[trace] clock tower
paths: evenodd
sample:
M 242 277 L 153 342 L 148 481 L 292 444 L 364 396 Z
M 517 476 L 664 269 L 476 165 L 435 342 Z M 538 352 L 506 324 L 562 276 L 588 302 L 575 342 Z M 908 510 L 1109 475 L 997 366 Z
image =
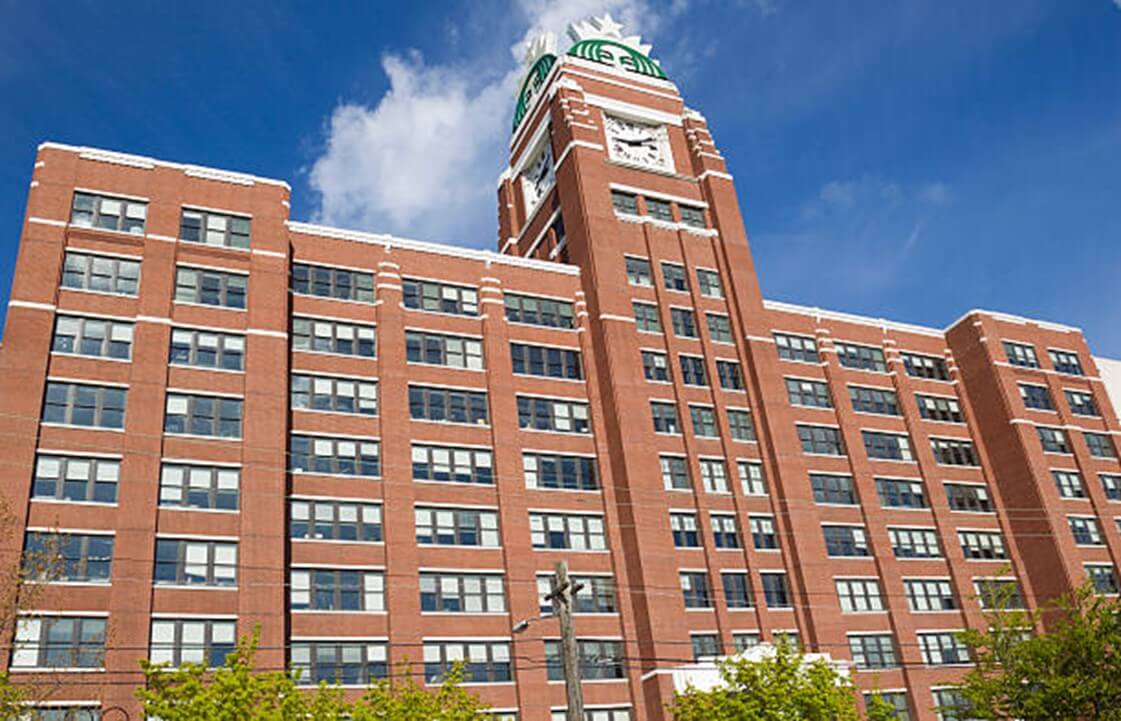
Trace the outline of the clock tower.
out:
M 509 162 L 498 184 L 500 248 L 503 253 L 581 267 L 583 290 L 582 343 L 588 363 L 589 395 L 601 399 L 593 403 L 605 507 L 614 548 L 622 549 L 612 561 L 619 591 L 628 672 L 637 718 L 662 719 L 674 687 L 669 668 L 691 662 L 697 635 L 730 636 L 737 623 L 722 606 L 694 613 L 689 607 L 686 577 L 705 576 L 707 593 L 720 593 L 722 566 L 736 563 L 711 545 L 710 519 L 733 517 L 746 527 L 748 512 L 728 489 L 771 463 L 763 420 L 750 411 L 762 406 L 750 363 L 752 340 L 770 337 L 732 177 L 702 115 L 689 107 L 638 36 L 624 36 L 621 26 L 606 15 L 570 25 L 571 47 L 560 53 L 555 37 L 543 36 L 530 45 L 525 61 L 527 72 L 516 98 Z M 679 515 L 703 526 L 695 558 L 684 571 L 672 519 Z M 772 620 L 760 602 L 753 623 L 771 641 L 770 629 L 806 629 L 810 620 L 791 610 Z M 577 637 L 595 638 L 594 620 L 577 619 Z M 763 498 L 764 510 L 782 525 L 783 519 Z M 749 428 L 729 429 L 731 418 L 746 420 Z M 724 439 L 748 435 L 753 442 L 730 444 Z M 753 598 L 763 598 L 763 587 L 745 589 Z M 759 587 L 759 573 L 745 583 Z

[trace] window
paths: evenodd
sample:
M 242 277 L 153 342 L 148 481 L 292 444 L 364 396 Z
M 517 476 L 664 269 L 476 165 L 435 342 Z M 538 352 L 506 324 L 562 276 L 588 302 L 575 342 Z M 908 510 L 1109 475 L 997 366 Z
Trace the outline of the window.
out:
M 612 206 L 616 212 L 634 215 L 638 215 L 637 198 L 634 194 L 612 190 L 611 193 Z
M 867 454 L 870 459 L 909 461 L 914 460 L 910 445 L 909 438 L 905 435 L 883 432 L 863 431 L 862 436 Z
M 679 264 L 666 262 L 661 263 L 664 286 L 667 290 L 676 291 L 688 292 L 688 282 L 684 266 Z M 647 200 L 647 206 L 649 210 L 651 201 Z M 668 212 L 668 203 L 666 206 Z
M 410 417 L 414 420 L 422 420 L 449 423 L 461 423 L 479 425 L 487 425 L 489 421 L 486 392 L 409 385 L 409 401 Z
M 667 222 L 673 222 L 671 206 L 670 202 L 649 198 L 645 198 L 645 202 L 647 214 L 655 219 Z
M 187 620 L 153 619 L 151 623 L 151 646 L 148 659 L 153 663 L 169 663 L 173 668 L 188 663 L 200 664 L 210 668 L 221 667 L 225 662 L 227 655 L 233 652 L 236 646 L 236 622 L 232 620 Z
M 691 486 L 686 459 L 682 457 L 661 455 L 659 459 L 662 479 L 666 490 L 690 490 Z
M 374 440 L 362 440 L 301 435 L 291 435 L 289 446 L 289 470 L 293 472 L 301 472 L 332 475 L 375 478 L 380 476 L 380 454 L 379 443 Z
M 122 295 L 136 296 L 138 292 L 140 265 L 139 261 L 70 251 L 66 251 L 62 279 L 62 287 Z
M 878 348 L 842 342 L 836 342 L 834 345 L 838 355 L 838 359 L 842 367 L 879 372 L 886 372 L 886 365 L 883 351 Z
M 980 513 L 992 513 L 994 509 L 986 487 L 979 485 L 946 482 L 944 486 L 949 506 L 952 511 Z
M 106 619 L 102 617 L 60 616 L 30 616 L 22 615 L 17 618 L 10 664 L 12 668 L 49 668 L 58 669 L 81 668 L 103 668 L 106 640 Z
M 1086 498 L 1086 494 L 1079 473 L 1075 471 L 1056 470 L 1052 470 L 1051 473 L 1060 496 L 1064 498 Z
M 246 249 L 250 248 L 250 218 L 222 213 L 184 208 L 182 211 L 179 238 L 184 241 L 209 245 Z
M 164 463 L 161 468 L 160 487 L 160 506 L 167 506 L 219 510 L 237 510 L 239 501 L 239 486 L 240 470 L 235 468 L 188 464 Z
M 201 586 L 237 586 L 237 562 L 238 548 L 236 542 L 223 542 L 203 540 L 156 538 L 154 581 L 157 585 Z
M 919 528 L 894 528 L 888 527 L 888 533 L 895 558 L 941 558 L 942 554 L 936 533 L 933 529 Z
M 596 467 L 596 461 L 594 457 L 523 452 L 523 468 L 527 488 L 575 490 L 591 491 L 598 490 Z
M 760 576 L 763 588 L 765 604 L 769 608 L 791 608 L 791 599 L 786 574 L 781 572 L 761 572 Z
M 709 493 L 728 493 L 725 463 L 720 459 L 699 459 L 700 474 L 704 490 Z
M 950 379 L 945 361 L 941 358 L 906 352 L 902 352 L 901 355 L 906 371 L 910 376 L 935 380 L 946 381 Z
M 796 427 L 803 451 L 808 454 L 845 455 L 844 445 L 839 428 L 834 427 L 797 424 Z
M 123 429 L 124 425 L 127 389 L 122 388 L 53 381 L 47 381 L 41 422 L 87 427 L 110 429 Z
M 603 517 L 599 515 L 585 515 L 554 513 L 530 513 L 531 542 L 534 548 L 565 549 L 576 551 L 606 551 L 605 533 Z
M 291 499 L 290 505 L 289 537 L 293 539 L 376 543 L 383 541 L 382 514 L 381 506 L 375 503 L 348 502 L 325 499 Z
M 1100 473 L 1099 478 L 1105 495 L 1109 501 L 1121 501 L 1121 475 Z
M 959 402 L 953 398 L 916 394 L 916 399 L 921 416 L 925 419 L 935 421 L 958 423 L 964 423 L 964 417 Z
M 718 437 L 716 422 L 715 412 L 713 408 L 708 406 L 701 406 L 689 405 L 693 434 L 699 437 Z
M 402 283 L 405 308 L 434 312 L 470 316 L 478 316 L 478 291 L 473 288 L 413 279 L 404 279 Z
M 169 364 L 239 371 L 244 370 L 245 339 L 244 335 L 195 330 L 175 327 L 172 331 L 169 358 Z
M 52 344 L 52 352 L 128 360 L 131 356 L 134 324 L 127 322 L 62 315 L 58 315 L 56 320 Z
M 819 363 L 820 359 L 814 338 L 789 334 L 775 333 L 774 337 L 778 354 L 781 359 L 811 363 Z
M 700 537 L 695 513 L 670 513 L 670 523 L 675 547 L 684 548 L 700 547 Z
M 117 459 L 39 454 L 36 459 L 36 463 L 31 496 L 37 499 L 47 499 L 77 502 L 116 503 L 120 473 L 120 460 Z
M 848 638 L 853 661 L 856 668 L 861 670 L 890 668 L 897 665 L 892 634 L 850 634 Z
M 603 613 L 618 613 L 614 579 L 606 576 L 588 576 L 572 575 L 570 581 L 582 587 L 577 589 L 574 600 L 573 613 L 582 614 Z M 551 575 L 538 575 L 537 580 L 540 612 L 545 615 L 553 613 L 552 601 L 548 598 L 553 592 L 555 578 Z
M 1094 517 L 1068 516 L 1067 519 L 1076 544 L 1083 545 L 1102 546 L 1104 543 L 1098 523 Z
M 585 710 L 585 717 L 584 721 L 632 721 L 631 712 L 629 708 L 602 708 L 598 707 Z M 566 709 L 553 709 L 551 712 L 550 721 L 566 721 Z M 513 718 L 508 719 L 502 718 L 497 718 L 492 721 L 518 721 Z
M 843 525 L 823 525 L 822 528 L 828 557 L 866 557 L 871 555 L 865 531 L 862 527 Z
M 422 331 L 406 330 L 406 356 L 408 362 L 445 366 L 462 369 L 481 370 L 484 366 L 482 344 L 481 340 Z
M 580 673 L 580 678 L 584 680 L 624 679 L 624 652 L 622 643 L 617 641 L 577 639 Z M 563 664 L 561 658 L 560 641 L 548 640 L 545 643 L 545 658 L 547 669 L 547 678 L 551 681 L 559 681 L 564 679 Z M 622 721 L 618 717 L 612 721 Z
M 710 608 L 714 605 L 710 590 L 708 576 L 706 572 L 681 572 L 680 581 L 686 608 Z
M 506 318 L 509 322 L 522 323 L 554 328 L 573 329 L 575 325 L 573 303 L 559 300 L 509 293 L 505 293 L 504 298 Z
M 637 330 L 640 332 L 655 333 L 661 333 L 662 331 L 658 309 L 656 305 L 649 303 L 634 301 L 632 304 Z
M 849 386 L 849 392 L 854 411 L 862 413 L 867 413 L 887 415 L 900 415 L 896 392 L 886 389 L 853 386 Z
M 1115 571 L 1113 566 L 1104 564 L 1085 564 L 1084 566 L 1087 576 L 1097 593 L 1102 594 L 1116 594 L 1121 592 Z
M 1033 346 L 1016 342 L 1004 341 L 1003 346 L 1009 363 L 1015 366 L 1034 368 L 1040 368 L 1039 363 Z
M 724 343 L 733 343 L 730 324 L 728 316 L 722 314 L 706 313 L 706 320 L 710 336 L 713 342 Z
M 704 209 L 679 203 L 678 207 L 681 217 L 681 222 L 685 225 L 692 227 L 697 227 L 701 228 L 705 227 Z
M 827 383 L 820 381 L 796 378 L 786 378 L 785 381 L 790 405 L 823 408 L 832 408 L 832 403 Z
M 739 365 L 737 361 L 716 360 L 716 366 L 720 388 L 728 390 L 742 390 L 744 387 Z
M 727 414 L 730 433 L 733 440 L 741 442 L 751 442 L 756 440 L 756 437 L 750 412 L 736 409 L 728 409 Z
M 836 578 L 835 585 L 842 613 L 857 613 L 880 612 L 885 611 L 880 585 L 878 579 L 860 578 Z
M 1018 386 L 1025 408 L 1040 410 L 1053 411 L 1054 409 L 1050 394 L 1046 386 L 1023 383 L 1019 383 Z
M 678 434 L 681 432 L 678 420 L 676 406 L 670 403 L 651 401 L 651 408 L 655 433 L 663 433 Z
M 976 595 L 982 609 L 1024 609 L 1025 605 L 1018 582 L 1014 579 L 974 578 L 973 585 Z
M 1037 427 L 1036 430 L 1043 448 L 1044 452 L 1054 453 L 1069 454 L 1072 452 L 1070 447 L 1068 438 L 1065 431 L 1059 428 Z
M 724 590 L 725 602 L 728 609 L 747 609 L 753 607 L 752 593 L 747 573 L 743 572 L 721 572 L 722 585 Z
M 714 658 L 718 656 L 722 655 L 722 646 L 719 635 L 713 634 L 692 634 L 691 638 L 694 661 L 700 661 Z
M 946 465 L 980 466 L 972 441 L 961 439 L 931 438 L 931 445 L 936 461 L 941 464 Z
M 495 511 L 417 506 L 415 512 L 417 543 L 421 545 L 446 545 L 499 547 L 498 515 Z
M 27 712 L 19 717 L 17 721 L 101 721 L 102 717 L 100 707 L 80 704 L 70 704 L 60 705 L 56 703 L 49 706 L 26 706 Z
M 958 536 L 965 559 L 986 560 L 1007 559 L 1008 557 L 1000 533 L 996 531 L 982 531 L 958 530 Z
M 290 573 L 290 608 L 294 611 L 345 612 L 380 612 L 385 610 L 385 580 L 383 572 L 356 570 L 291 568 Z
M 645 380 L 657 382 L 669 382 L 669 377 L 667 361 L 667 354 L 660 352 L 643 350 L 641 355 Z
M 970 704 L 959 690 L 951 688 L 932 689 L 935 705 L 935 710 L 940 721 L 966 721 L 971 708 Z
M 737 461 L 737 468 L 741 484 L 744 495 L 761 496 L 767 495 L 767 491 L 762 464 L 757 462 L 741 461 Z
M 1092 394 L 1088 392 L 1065 390 L 1065 396 L 1073 414 L 1087 416 L 1101 416 L 1099 412 Z
M 511 353 L 514 373 L 537 376 L 575 380 L 583 379 L 580 354 L 578 350 L 530 345 L 518 343 L 511 343 Z
M 185 267 L 177 267 L 176 276 L 175 301 L 244 310 L 246 305 L 248 279 L 247 275 Z
M 913 612 L 934 612 L 955 610 L 959 607 L 949 579 L 903 579 L 904 589 L 909 608 Z
M 734 515 L 710 514 L 710 523 L 715 547 L 719 549 L 737 549 L 741 547 L 738 534 L 738 528 Z M 773 525 L 769 532 L 773 540 Z M 755 534 L 755 525 L 752 525 L 753 537 Z M 766 530 L 761 528 L 761 532 Z
M 918 639 L 922 655 L 923 662 L 928 665 L 941 665 L 968 664 L 970 660 L 968 650 L 964 643 L 960 641 L 953 632 L 942 632 L 940 633 L 918 633 Z
M 376 332 L 374 327 L 333 321 L 304 318 L 294 318 L 292 322 L 292 350 L 311 351 L 370 358 L 374 358 L 376 353 Z
M 757 633 L 733 633 L 733 646 L 736 654 L 757 646 L 760 644 L 760 635 Z
M 834 474 L 810 473 L 810 480 L 813 491 L 815 502 L 822 504 L 849 505 L 857 505 L 857 498 L 851 476 Z
M 412 476 L 413 480 L 491 485 L 495 483 L 492 451 L 485 449 L 417 444 L 413 444 L 411 451 Z
M 237 439 L 242 437 L 242 419 L 243 403 L 242 399 L 196 395 L 191 395 L 169 392 L 166 397 L 164 432 L 170 434 L 179 434 Z
M 891 708 L 891 718 L 897 721 L 911 721 L 911 717 L 906 692 L 902 691 L 878 691 L 876 692 L 864 692 L 863 696 L 866 708 L 872 703 L 871 699 L 876 695 Z
M 723 293 L 719 273 L 715 271 L 698 268 L 696 272 L 697 276 L 697 282 L 699 294 L 704 297 L 717 298 L 723 298 Z M 686 224 L 690 224 L 685 218 L 685 207 L 681 205 L 683 213 L 683 220 Z M 703 217 L 699 225 L 703 226 Z
M 625 268 L 629 284 L 642 287 L 652 287 L 653 283 L 650 263 L 647 259 L 627 256 L 625 259 Z
M 489 574 L 434 573 L 421 573 L 419 581 L 421 612 L 453 613 L 505 613 L 507 609 L 502 575 Z
M 387 678 L 389 674 L 386 643 L 327 641 L 314 641 L 298 641 L 291 644 L 290 659 L 293 672 L 298 674 L 298 685 L 317 685 L 322 682 L 351 686 L 365 686 L 379 679 Z
M 1052 349 L 1047 352 L 1055 370 L 1061 373 L 1080 376 L 1084 374 L 1078 355 L 1074 353 L 1066 351 Z
M 877 491 L 882 507 L 887 508 L 922 509 L 928 507 L 923 485 L 920 481 L 901 479 L 877 478 L 875 480 Z
M 671 318 L 674 335 L 678 337 L 691 338 L 697 338 L 698 336 L 694 312 L 690 309 L 676 308 L 671 308 Z
M 1108 458 L 1112 459 L 1117 458 L 1117 454 L 1115 446 L 1112 440 L 1108 435 L 1084 431 L 1083 435 L 1090 455 L 1099 458 Z
M 88 583 L 108 583 L 110 579 L 114 542 L 113 535 L 98 535 L 63 532 L 42 532 L 28 531 L 25 538 L 24 551 L 24 573 L 28 580 L 43 582 Z
M 126 232 L 137 235 L 144 235 L 148 201 L 113 197 L 77 191 L 74 196 L 70 223 L 75 226 L 95 228 Z
M 378 411 L 377 396 L 377 383 L 373 381 L 304 375 L 291 375 L 290 395 L 292 408 L 351 414 L 376 415 Z

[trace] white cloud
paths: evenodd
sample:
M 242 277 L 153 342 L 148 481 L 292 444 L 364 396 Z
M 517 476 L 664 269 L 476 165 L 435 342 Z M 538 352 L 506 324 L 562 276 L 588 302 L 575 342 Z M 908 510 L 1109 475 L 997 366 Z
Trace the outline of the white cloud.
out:
M 326 124 L 325 149 L 312 165 L 309 183 L 320 199 L 313 218 L 318 222 L 479 247 L 495 247 L 495 181 L 505 160 L 514 91 L 522 73 L 521 62 L 525 42 L 543 31 L 555 32 L 561 40 L 568 22 L 608 11 L 625 24 L 625 33 L 648 32 L 655 26 L 646 0 L 517 0 L 517 10 L 524 14 L 526 31 L 519 37 L 511 37 L 511 56 L 507 67 L 482 73 L 482 54 L 448 65 L 427 64 L 419 52 L 387 53 L 381 60 L 390 88 L 373 105 L 355 101 L 338 104 Z
M 1113 0 L 1113 2 L 1118 9 L 1121 9 L 1121 0 Z

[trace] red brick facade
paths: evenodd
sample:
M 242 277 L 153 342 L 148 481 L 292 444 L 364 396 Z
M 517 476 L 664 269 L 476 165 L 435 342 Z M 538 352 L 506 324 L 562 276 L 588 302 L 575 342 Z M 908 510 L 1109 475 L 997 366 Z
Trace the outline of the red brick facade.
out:
M 574 575 L 611 578 L 615 597 L 604 612 L 576 615 L 578 637 L 606 643 L 623 667 L 585 683 L 585 702 L 604 719 L 661 719 L 673 688 L 668 669 L 693 661 L 693 634 L 715 634 L 726 652 L 747 635 L 796 631 L 806 648 L 849 660 L 860 633 L 890 636 L 893 661 L 855 673 L 859 686 L 906 691 L 911 719 L 935 718 L 933 689 L 952 686 L 964 667 L 936 649 L 934 633 L 983 624 L 975 581 L 996 576 L 1015 580 L 1029 608 L 1084 582 L 1088 565 L 1117 574 L 1121 472 L 1114 448 L 1121 430 L 1084 338 L 1077 329 L 978 311 L 941 331 L 765 301 L 760 294 L 733 182 L 701 115 L 685 107 L 672 84 L 564 57 L 511 141 L 511 167 L 498 186 L 501 255 L 288 221 L 288 185 L 275 180 L 45 143 L 35 165 L 0 359 L 5 496 L 24 528 L 113 539 L 108 578 L 82 571 L 48 587 L 28 619 L 104 619 L 108 638 L 103 660 L 55 671 L 29 623 L 0 667 L 56 685 L 50 701 L 124 707 L 136 719 L 137 660 L 153 649 L 154 620 L 234 621 L 239 635 L 261 627 L 260 665 L 274 669 L 333 642 L 361 650 L 367 663 L 435 660 L 440 643 L 462 641 L 489 681 L 472 686 L 486 701 L 527 721 L 543 721 L 564 704 L 563 683 L 547 680 L 546 641 L 556 638 L 555 621 L 539 620 L 519 636 L 510 627 L 540 613 L 536 580 L 563 557 Z M 611 113 L 666 127 L 673 170 L 656 172 L 608 159 L 603 119 Z M 160 539 L 236 547 L 236 581 L 208 578 L 156 579 Z M 471 573 L 500 580 L 503 600 L 468 613 L 425 607 L 421 576 Z M 380 514 L 379 533 L 364 538 L 290 539 L 306 508 L 340 503 Z M 182 466 L 237 471 L 234 508 L 201 508 L 210 501 L 178 502 L 168 470 Z M 190 241 L 183 208 L 250 220 L 248 249 Z M 201 350 L 173 360 L 174 331 L 242 338 L 241 368 L 200 367 Z M 306 569 L 318 597 L 320 570 L 363 579 L 361 611 L 331 599 L 292 609 L 303 586 L 289 575 Z M 491 483 L 417 479 L 418 446 L 453 449 Z M 519 174 L 543 141 L 556 159 L 556 184 L 527 215 Z M 496 514 L 498 545 L 448 544 L 468 532 L 440 533 L 451 509 Z M 87 497 L 51 473 L 80 473 L 91 458 L 120 464 L 112 499 Z M 533 459 L 595 457 L 594 487 L 552 488 Z M 519 410 L 519 397 L 587 404 L 588 430 L 575 433 L 574 410 L 560 411 L 559 432 L 531 429 L 542 416 Z M 557 301 L 571 308 L 571 328 L 509 317 L 510 294 Z M 351 400 L 295 403 L 300 377 L 339 396 L 376 382 L 376 414 L 357 412 Z M 81 387 L 128 389 L 122 428 L 89 427 L 113 416 L 106 395 L 89 411 Z M 877 589 L 870 613 L 842 608 L 836 579 L 865 580 Z M 460 396 L 419 394 L 420 387 L 485 392 L 484 417 L 458 423 Z M 101 321 L 132 327 L 124 358 L 102 357 Z M 547 353 L 541 365 L 510 344 L 576 351 L 580 378 L 566 377 L 564 357 Z M 88 346 L 67 347 L 59 318 L 95 321 Z M 339 351 L 358 329 L 376 329 L 376 357 Z M 678 548 L 670 515 L 696 518 L 697 545 Z M 750 603 L 730 603 L 722 573 L 746 573 Z M 228 406 L 241 408 L 237 430 L 209 435 L 211 417 Z M 681 573 L 707 579 L 708 595 L 687 609 Z M 1054 410 L 1026 409 L 1020 383 L 1044 387 Z M 651 401 L 676 409 L 676 427 L 654 432 Z M 1033 347 L 1036 368 L 1010 363 L 1005 340 Z M 557 549 L 553 524 L 565 514 L 578 548 Z M 352 271 L 347 276 L 317 275 L 298 288 L 296 265 Z M 662 459 L 684 459 L 683 487 L 663 479 Z M 643 353 L 665 354 L 665 380 L 645 375 Z M 440 542 L 418 544 L 418 523 L 431 510 Z M 661 331 L 637 328 L 635 302 L 652 307 Z M 629 277 L 626 257 L 649 261 L 649 284 Z M 130 293 L 129 270 L 89 258 L 139 262 L 138 289 Z M 1066 445 L 1046 454 L 1037 427 L 1059 432 Z M 792 403 L 788 380 L 816 397 L 818 406 Z M 713 533 L 712 514 L 735 525 L 737 541 Z M 789 597 L 762 584 L 766 573 L 784 575 Z M 110 199 L 88 215 L 75 194 Z M 613 191 L 636 198 L 633 211 L 613 204 Z M 17 532 L 3 553 L 14 559 L 26 537 Z M 740 478 L 761 463 L 762 489 Z M 813 341 L 792 360 L 788 337 Z M 703 223 L 687 222 L 681 208 L 703 211 Z M 434 341 L 405 342 L 421 331 L 445 336 Z M 470 538 L 486 538 L 489 521 L 480 520 Z M 672 218 L 655 217 L 658 202 L 670 204 Z M 915 590 L 927 579 L 936 601 Z M 718 292 L 698 278 L 718 276 Z M 183 430 L 170 417 L 188 412 Z

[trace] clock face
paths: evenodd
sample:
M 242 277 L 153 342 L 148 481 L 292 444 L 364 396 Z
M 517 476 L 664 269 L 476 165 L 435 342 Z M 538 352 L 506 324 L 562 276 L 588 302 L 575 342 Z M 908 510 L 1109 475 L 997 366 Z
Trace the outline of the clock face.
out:
M 632 121 L 614 116 L 605 115 L 605 127 L 608 143 L 609 157 L 615 160 L 661 170 L 672 170 L 672 160 L 670 155 L 666 127 L 659 125 L 651 125 Z
M 522 174 L 522 187 L 527 213 L 531 213 L 537 206 L 548 191 L 554 184 L 555 180 L 552 153 L 550 145 L 547 141 L 536 157 L 525 169 Z

